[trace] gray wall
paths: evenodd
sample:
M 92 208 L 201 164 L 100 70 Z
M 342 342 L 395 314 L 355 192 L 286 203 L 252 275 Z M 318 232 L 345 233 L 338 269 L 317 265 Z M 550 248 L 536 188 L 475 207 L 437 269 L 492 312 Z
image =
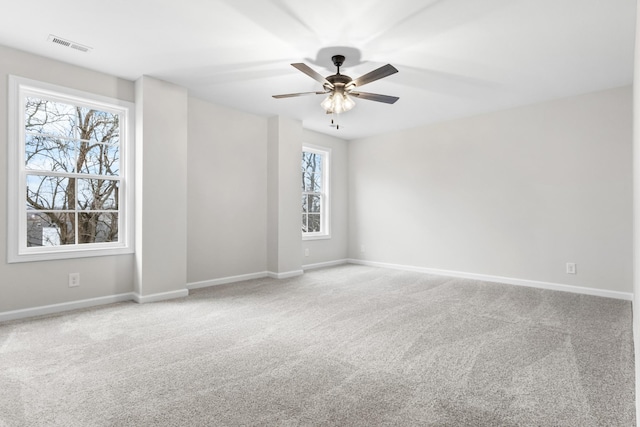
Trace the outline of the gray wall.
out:
M 349 142 L 349 252 L 351 258 L 395 264 L 572 285 L 625 292 L 632 292 L 632 91 L 630 87 L 615 89 L 354 141 Z M 576 262 L 578 275 L 566 275 L 565 262 Z
M 304 240 L 302 247 L 302 262 L 303 266 L 346 260 L 348 243 L 348 142 L 341 139 L 309 130 L 305 130 L 302 139 L 303 143 L 331 149 L 330 180 L 331 207 L 330 220 L 331 239 Z M 309 256 L 304 256 L 305 249 L 309 249 Z
M 267 119 L 217 106 L 202 100 L 189 98 L 188 189 L 188 244 L 187 255 L 189 283 L 267 271 L 267 242 Z

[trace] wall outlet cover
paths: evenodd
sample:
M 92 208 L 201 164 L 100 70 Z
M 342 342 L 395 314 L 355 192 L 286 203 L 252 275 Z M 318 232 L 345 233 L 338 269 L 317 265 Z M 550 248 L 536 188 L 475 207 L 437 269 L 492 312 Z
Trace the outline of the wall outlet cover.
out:
M 574 263 L 566 263 L 566 273 L 569 274 L 576 274 L 576 264 Z
M 69 273 L 68 280 L 68 286 L 71 287 L 79 287 L 80 285 L 80 277 L 79 273 Z

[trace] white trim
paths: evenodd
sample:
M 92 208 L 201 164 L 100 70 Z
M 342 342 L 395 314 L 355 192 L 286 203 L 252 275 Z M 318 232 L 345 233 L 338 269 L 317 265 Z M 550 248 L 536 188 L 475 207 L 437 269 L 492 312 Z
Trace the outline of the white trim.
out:
M 0 313 L 0 322 L 52 314 L 85 308 L 114 303 L 134 300 L 134 293 L 125 293 L 108 296 L 93 298 L 69 302 L 30 308 L 10 311 Z
M 283 272 L 284 273 L 269 272 L 267 273 L 269 278 L 284 279 L 298 276 L 304 274 L 304 270 L 293 270 L 295 271 Z
M 135 137 L 134 133 L 135 121 L 135 105 L 131 102 L 13 75 L 8 75 L 8 116 L 8 169 L 7 262 L 12 263 L 116 255 L 133 253 L 135 248 L 134 237 L 134 159 Z M 21 189 L 26 188 L 25 180 L 24 159 L 24 128 L 20 125 L 24 109 L 24 95 L 32 92 L 47 99 L 55 99 L 112 112 L 120 116 L 120 176 L 108 178 L 120 181 L 118 220 L 118 242 L 108 242 L 92 244 L 58 246 L 54 247 L 27 247 L 26 236 L 21 232 L 26 229 L 26 213 Z
M 322 268 L 342 265 L 347 264 L 349 261 L 346 259 L 339 259 L 341 260 L 337 260 L 331 261 L 318 263 L 303 265 L 302 267 L 303 271 Z
M 625 300 L 632 300 L 634 294 L 630 293 L 615 291 L 548 282 L 488 275 L 437 269 L 386 263 L 353 259 L 348 259 L 349 264 L 356 264 L 368 266 L 410 271 L 447 276 L 463 278 L 521 286 L 582 294 L 611 298 Z
M 315 234 L 303 233 L 302 238 L 303 241 L 320 240 L 326 240 L 331 239 L 331 235 L 329 234 Z
M 15 262 L 17 255 L 19 243 L 19 216 L 15 204 L 19 197 L 19 182 L 17 170 L 19 162 L 19 151 L 14 142 L 19 140 L 19 120 L 20 108 L 16 108 L 16 104 L 19 99 L 19 92 L 18 88 L 19 84 L 16 80 L 16 76 L 8 75 L 8 82 L 7 111 L 8 112 L 7 133 L 7 186 L 6 222 L 7 230 L 7 263 Z
M 264 278 L 269 276 L 268 272 L 264 271 L 264 272 L 253 273 L 226 277 L 216 279 L 201 281 L 197 282 L 187 283 L 187 290 L 196 289 L 209 287 L 238 282 L 248 280 Z
M 179 298 L 186 297 L 190 294 L 188 289 L 182 289 L 180 290 L 172 291 L 147 295 L 141 295 L 137 293 L 133 293 L 133 300 L 138 303 L 143 304 Z
M 302 240 L 312 240 L 331 239 L 331 172 L 332 150 L 330 147 L 324 147 L 316 145 L 303 143 L 302 148 L 302 152 L 309 152 L 321 155 L 323 160 L 322 167 L 322 179 L 321 204 L 321 232 L 313 233 L 307 233 L 301 232 Z

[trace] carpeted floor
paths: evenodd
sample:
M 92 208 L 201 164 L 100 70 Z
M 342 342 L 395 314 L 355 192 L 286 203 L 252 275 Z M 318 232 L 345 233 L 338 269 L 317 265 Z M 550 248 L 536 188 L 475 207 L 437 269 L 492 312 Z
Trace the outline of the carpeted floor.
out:
M 288 280 L 262 279 L 192 291 L 188 298 L 142 305 L 123 303 L 59 315 L 0 324 L 0 426 L 381 426 L 635 426 L 633 346 L 630 303 L 618 300 L 352 265 L 313 271 Z

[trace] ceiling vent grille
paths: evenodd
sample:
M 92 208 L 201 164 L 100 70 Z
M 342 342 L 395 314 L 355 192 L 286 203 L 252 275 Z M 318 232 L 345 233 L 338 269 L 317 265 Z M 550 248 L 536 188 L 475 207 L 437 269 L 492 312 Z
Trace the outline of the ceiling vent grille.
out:
M 92 48 L 81 44 L 70 41 L 54 35 L 50 34 L 48 38 L 48 41 L 62 46 L 67 47 L 83 52 L 91 52 Z

